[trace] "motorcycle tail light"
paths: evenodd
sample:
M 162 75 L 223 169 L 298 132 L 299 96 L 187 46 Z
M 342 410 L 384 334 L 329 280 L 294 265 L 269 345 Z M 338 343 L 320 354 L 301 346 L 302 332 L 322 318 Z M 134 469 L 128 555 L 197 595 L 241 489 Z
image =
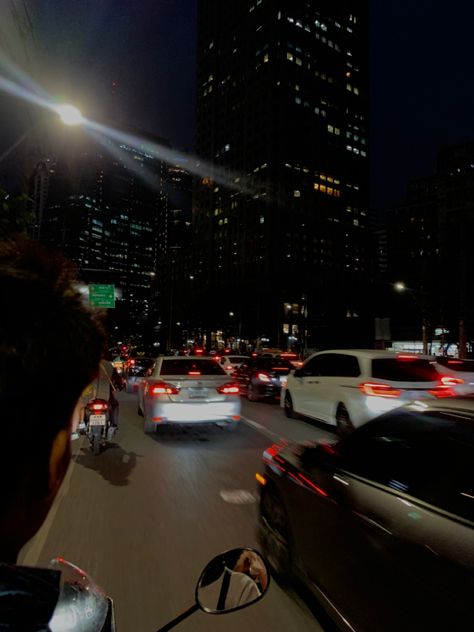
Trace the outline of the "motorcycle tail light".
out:
M 89 405 L 89 408 L 96 411 L 105 410 L 108 408 L 108 404 L 105 402 L 96 402 Z
M 177 386 L 164 382 L 158 382 L 150 385 L 150 394 L 159 396 L 160 395 L 175 395 L 179 394 L 180 390 Z
M 229 382 L 217 388 L 217 392 L 221 394 L 233 394 L 238 395 L 240 391 L 240 389 L 239 384 L 233 383 L 234 382 Z
M 398 398 L 401 394 L 401 390 L 395 388 L 390 385 L 379 383 L 365 382 L 359 385 L 359 390 L 365 395 L 382 397 L 391 398 Z

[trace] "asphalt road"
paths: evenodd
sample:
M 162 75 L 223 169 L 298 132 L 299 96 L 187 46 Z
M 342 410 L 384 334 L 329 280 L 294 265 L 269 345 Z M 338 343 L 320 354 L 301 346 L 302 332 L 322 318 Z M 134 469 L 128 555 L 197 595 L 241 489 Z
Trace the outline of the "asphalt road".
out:
M 221 551 L 240 546 L 257 546 L 256 533 L 255 472 L 259 470 L 262 452 L 275 438 L 284 437 L 294 440 L 315 439 L 327 435 L 326 431 L 303 421 L 287 420 L 278 405 L 243 401 L 243 414 L 246 419 L 234 433 L 215 427 L 199 427 L 151 436 L 143 434 L 143 419 L 137 416 L 135 396 L 120 393 L 120 432 L 113 444 L 98 456 L 92 456 L 85 437 L 73 442 L 74 456 L 63 487 L 44 526 L 31 543 L 22 552 L 21 563 L 45 566 L 52 557 L 60 555 L 82 567 L 114 598 L 119 632 L 154 631 L 193 603 L 195 583 L 207 561 Z M 329 629 L 313 601 L 292 590 L 284 591 L 274 581 L 264 600 L 249 609 L 224 616 L 213 616 L 198 612 L 176 629 L 196 632 L 211 630 L 258 632 L 316 631 Z M 225 494 L 242 489 L 246 494 Z M 225 502 L 230 498 L 238 503 Z

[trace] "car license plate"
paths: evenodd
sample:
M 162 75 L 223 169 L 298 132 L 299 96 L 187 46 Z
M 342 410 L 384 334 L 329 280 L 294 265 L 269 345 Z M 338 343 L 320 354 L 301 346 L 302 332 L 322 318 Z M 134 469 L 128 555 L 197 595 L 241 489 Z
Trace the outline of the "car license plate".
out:
M 206 398 L 208 395 L 208 390 L 203 388 L 192 388 L 190 389 L 189 390 L 189 394 L 190 398 L 197 398 L 195 399 L 202 398 Z
M 89 420 L 89 424 L 92 426 L 105 426 L 106 424 L 106 415 L 90 415 Z

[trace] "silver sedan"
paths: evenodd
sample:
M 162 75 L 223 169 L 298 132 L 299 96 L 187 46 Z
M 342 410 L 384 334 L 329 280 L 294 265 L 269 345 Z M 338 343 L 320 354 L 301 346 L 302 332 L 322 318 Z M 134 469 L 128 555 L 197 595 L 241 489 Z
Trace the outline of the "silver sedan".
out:
M 145 417 L 144 432 L 154 432 L 158 425 L 214 423 L 234 429 L 240 419 L 241 407 L 238 384 L 234 382 L 213 357 L 189 357 L 165 356 L 157 359 L 152 374 L 142 379 L 138 389 L 138 413 Z

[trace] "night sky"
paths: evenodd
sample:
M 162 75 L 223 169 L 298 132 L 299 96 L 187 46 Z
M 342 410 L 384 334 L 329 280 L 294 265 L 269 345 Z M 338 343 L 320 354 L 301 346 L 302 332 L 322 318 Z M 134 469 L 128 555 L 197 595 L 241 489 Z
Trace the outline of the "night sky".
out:
M 88 116 L 117 121 L 149 130 L 169 139 L 175 147 L 192 150 L 194 141 L 195 117 L 195 64 L 197 0 L 30 0 L 35 31 L 36 73 L 41 83 L 53 94 L 60 94 L 80 104 Z M 412 177 L 431 174 L 434 169 L 437 149 L 444 144 L 474 139 L 474 97 L 472 61 L 472 26 L 474 22 L 474 3 L 455 0 L 447 4 L 438 0 L 373 0 L 371 26 L 371 205 L 379 210 L 403 200 L 407 182 Z M 112 81 L 117 85 L 113 95 Z

